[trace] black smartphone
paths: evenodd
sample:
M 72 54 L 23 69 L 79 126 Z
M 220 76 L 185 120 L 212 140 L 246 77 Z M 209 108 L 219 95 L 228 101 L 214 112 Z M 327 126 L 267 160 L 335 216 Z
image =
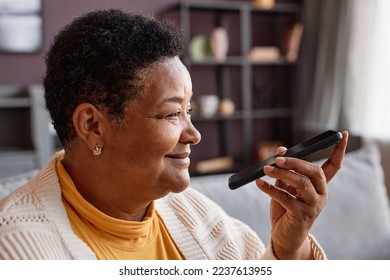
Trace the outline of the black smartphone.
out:
M 270 165 L 274 165 L 275 158 L 280 156 L 289 157 L 303 158 L 315 152 L 329 147 L 339 142 L 342 138 L 342 134 L 340 132 L 329 130 L 309 139 L 286 150 L 285 154 L 279 155 L 277 154 L 259 163 L 255 164 L 236 173 L 229 177 L 228 184 L 229 184 L 229 188 L 233 190 L 238 188 L 265 175 L 263 169 L 264 166 Z

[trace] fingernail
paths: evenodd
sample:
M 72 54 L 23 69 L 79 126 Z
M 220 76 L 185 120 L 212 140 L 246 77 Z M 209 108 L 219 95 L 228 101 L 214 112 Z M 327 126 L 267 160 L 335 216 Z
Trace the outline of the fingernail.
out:
M 265 184 L 264 180 L 260 179 L 255 180 L 257 181 L 257 185 L 259 186 L 263 186 Z
M 264 171 L 268 172 L 272 172 L 275 168 L 271 166 L 265 166 L 264 169 Z
M 283 157 L 278 157 L 275 159 L 275 163 L 278 165 L 281 165 L 285 163 L 286 161 L 287 160 Z

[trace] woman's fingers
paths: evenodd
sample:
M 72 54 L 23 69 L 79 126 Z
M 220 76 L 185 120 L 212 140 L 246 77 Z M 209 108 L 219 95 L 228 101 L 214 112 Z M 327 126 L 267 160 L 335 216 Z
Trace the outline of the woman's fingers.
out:
M 337 172 L 340 168 L 343 160 L 348 140 L 348 132 L 344 131 L 342 140 L 338 143 L 336 145 L 332 153 L 329 158 L 321 167 L 301 159 L 285 157 L 279 157 L 275 159 L 276 168 L 274 167 L 265 167 L 264 169 L 265 173 L 271 177 L 278 179 L 280 187 L 284 187 L 287 191 L 287 185 L 290 190 L 292 186 L 295 190 L 297 195 L 300 197 L 314 186 L 315 191 L 319 194 L 327 194 L 327 183 Z
M 287 148 L 283 146 L 281 146 L 277 148 L 276 153 L 278 155 L 283 155 L 287 150 Z
M 333 151 L 328 160 L 326 160 L 322 166 L 325 176 L 328 182 L 332 179 L 341 167 L 343 161 L 347 146 L 348 140 L 349 135 L 347 131 L 343 131 L 342 133 L 343 137 L 341 141 L 337 143 Z
M 286 208 L 290 208 L 291 206 L 290 205 L 292 200 L 296 199 L 292 194 L 280 187 L 275 186 L 268 182 L 262 179 L 257 179 L 256 182 L 257 186 L 265 193 L 267 194 L 273 199 L 284 206 Z
M 294 158 L 288 158 L 280 157 L 275 160 L 276 167 L 272 167 L 268 166 L 264 168 L 265 174 L 271 177 L 283 181 L 287 185 L 294 188 L 298 196 L 302 198 L 305 197 L 309 198 L 315 194 L 327 194 L 326 183 L 326 179 L 322 168 L 318 166 L 300 159 Z

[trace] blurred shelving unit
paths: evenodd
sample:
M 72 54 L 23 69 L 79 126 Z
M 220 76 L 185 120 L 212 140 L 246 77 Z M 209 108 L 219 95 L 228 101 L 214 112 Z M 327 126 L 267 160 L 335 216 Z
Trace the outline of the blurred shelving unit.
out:
M 54 151 L 54 138 L 49 131 L 49 117 L 44 105 L 43 90 L 40 85 L 30 85 L 26 86 L 14 85 L 2 85 L 0 88 L 0 178 L 15 175 L 19 173 L 41 168 L 46 162 Z

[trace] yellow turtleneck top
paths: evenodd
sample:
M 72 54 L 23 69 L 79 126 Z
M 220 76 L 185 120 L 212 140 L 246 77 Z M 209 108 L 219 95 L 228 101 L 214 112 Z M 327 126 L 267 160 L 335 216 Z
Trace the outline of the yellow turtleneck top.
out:
M 62 199 L 72 228 L 76 235 L 86 243 L 95 253 L 98 259 L 108 259 L 159 260 L 175 260 L 184 258 L 172 239 L 165 226 L 162 220 L 156 211 L 154 201 L 150 204 L 143 220 L 138 222 L 118 219 L 108 216 L 93 206 L 81 196 L 69 175 L 62 164 L 62 159 L 57 159 L 56 168 L 62 192 Z

